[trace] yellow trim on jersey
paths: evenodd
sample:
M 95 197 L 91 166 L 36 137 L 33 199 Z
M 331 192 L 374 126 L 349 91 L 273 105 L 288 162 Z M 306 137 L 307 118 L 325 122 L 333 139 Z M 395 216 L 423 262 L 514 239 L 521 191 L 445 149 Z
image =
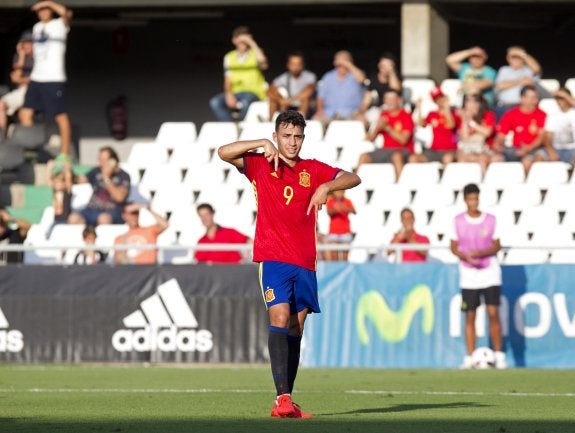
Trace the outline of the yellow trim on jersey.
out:
M 265 296 L 265 291 L 263 285 L 263 281 L 262 277 L 263 271 L 263 262 L 261 262 L 259 263 L 258 274 L 258 278 L 262 296 L 267 311 L 268 308 Z

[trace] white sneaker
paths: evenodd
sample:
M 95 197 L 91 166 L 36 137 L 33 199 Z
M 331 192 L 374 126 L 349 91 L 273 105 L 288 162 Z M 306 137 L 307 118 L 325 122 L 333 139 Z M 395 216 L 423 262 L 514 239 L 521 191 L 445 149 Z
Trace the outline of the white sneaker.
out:
M 473 367 L 473 361 L 471 356 L 470 355 L 466 355 L 464 358 L 463 362 L 460 367 L 460 369 L 472 369 Z
M 496 351 L 495 354 L 495 368 L 498 369 L 505 369 L 507 368 L 506 355 L 505 353 L 500 351 Z

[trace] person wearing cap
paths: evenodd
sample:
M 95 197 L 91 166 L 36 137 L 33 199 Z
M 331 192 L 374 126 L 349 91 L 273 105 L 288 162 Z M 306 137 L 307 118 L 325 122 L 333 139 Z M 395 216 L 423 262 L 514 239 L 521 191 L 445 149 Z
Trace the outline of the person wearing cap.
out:
M 12 66 L 12 70 L 10 74 L 10 80 L 17 87 L 0 98 L 0 129 L 5 138 L 7 134 L 8 117 L 13 115 L 23 106 L 27 88 L 29 83 L 33 65 L 33 54 L 32 33 L 28 31 L 22 34 L 16 46 L 16 52 L 13 59 Z
M 33 27 L 33 42 L 34 64 L 30 76 L 31 80 L 26 95 L 23 107 L 19 112 L 20 123 L 24 126 L 33 126 L 35 112 L 43 112 L 46 120 L 53 118 L 58 127 L 61 141 L 60 154 L 70 155 L 71 131 L 71 126 L 65 105 L 65 84 L 67 79 L 65 68 L 66 43 L 72 17 L 72 11 L 63 5 L 51 0 L 36 2 L 31 9 L 36 13 L 39 20 Z
M 505 112 L 519 105 L 521 101 L 521 96 L 520 94 L 522 87 L 529 85 L 532 86 L 539 80 L 541 72 L 541 67 L 538 61 L 532 55 L 528 54 L 524 48 L 519 46 L 512 46 L 508 48 L 506 58 L 508 65 L 503 66 L 498 70 L 495 82 L 495 87 L 497 94 L 497 104 L 495 110 L 498 122 Z
M 446 57 L 446 62 L 449 68 L 456 74 L 461 82 L 461 91 L 465 94 L 481 94 L 491 106 L 494 102 L 494 95 L 493 88 L 497 73 L 495 69 L 486 64 L 488 56 L 485 50 L 479 46 L 475 46 L 464 50 L 453 52 Z
M 422 115 L 421 104 L 420 99 L 416 103 L 418 110 L 418 125 L 422 127 L 431 126 L 432 130 L 432 141 L 429 148 L 424 148 L 421 154 L 411 154 L 408 162 L 425 162 L 432 161 L 447 164 L 455 161 L 457 146 L 457 139 L 456 132 L 459 121 L 459 118 L 449 104 L 449 99 L 441 90 L 439 85 L 430 92 L 431 97 L 438 107 L 436 111 L 430 111 L 424 119 Z

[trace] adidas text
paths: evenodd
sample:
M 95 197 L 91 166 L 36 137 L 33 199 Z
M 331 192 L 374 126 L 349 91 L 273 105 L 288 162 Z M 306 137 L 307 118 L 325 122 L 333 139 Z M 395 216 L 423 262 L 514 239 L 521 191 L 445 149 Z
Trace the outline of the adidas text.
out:
M 23 334 L 18 330 L 0 330 L 0 352 L 20 352 L 23 348 Z
M 177 329 L 174 325 L 168 328 L 160 329 L 147 326 L 142 329 L 135 330 L 125 329 L 121 329 L 115 332 L 112 338 L 112 343 L 115 350 L 122 352 L 135 351 L 140 352 L 161 350 L 159 351 L 172 352 L 178 351 L 185 352 L 209 352 L 213 347 L 213 339 L 212 334 L 209 330 L 183 329 Z

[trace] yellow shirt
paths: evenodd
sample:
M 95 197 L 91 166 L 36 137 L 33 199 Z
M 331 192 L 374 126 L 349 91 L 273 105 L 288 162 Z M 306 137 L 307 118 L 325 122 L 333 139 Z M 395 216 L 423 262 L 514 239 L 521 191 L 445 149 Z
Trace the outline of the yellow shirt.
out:
M 266 94 L 265 78 L 258 64 L 256 56 L 254 51 L 250 49 L 243 55 L 236 50 L 231 51 L 226 54 L 224 58 L 224 67 L 226 76 L 230 79 L 231 85 L 231 90 L 233 93 L 246 92 L 254 93 L 261 100 L 265 98 Z

